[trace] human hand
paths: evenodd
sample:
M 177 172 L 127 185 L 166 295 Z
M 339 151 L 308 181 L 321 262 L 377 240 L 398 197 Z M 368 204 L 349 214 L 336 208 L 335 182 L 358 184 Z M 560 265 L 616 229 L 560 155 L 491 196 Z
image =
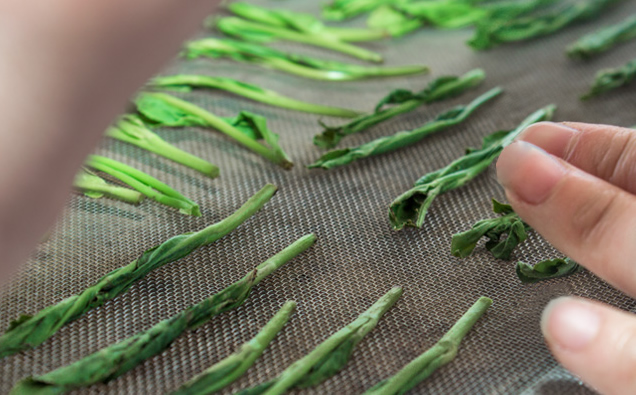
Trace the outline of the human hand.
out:
M 0 284 L 8 278 L 8 273 L 26 258 L 51 225 L 66 200 L 74 176 L 109 124 L 124 111 L 129 98 L 180 49 L 181 43 L 197 30 L 201 22 L 215 7 L 217 0 L 55 0 L 0 0 L 0 72 L 2 128 L 0 136 L 0 250 L 3 256 L 0 265 Z
M 636 295 L 636 131 L 612 126 L 571 123 L 558 124 L 546 122 L 533 125 L 523 132 L 518 140 L 503 151 L 497 164 L 498 177 L 512 206 L 521 217 L 559 250 L 614 286 L 632 296 Z M 577 298 L 559 298 L 548 304 L 544 311 L 541 325 L 547 344 L 558 361 L 583 380 L 603 393 L 612 394 L 636 393 L 636 316 L 599 303 Z

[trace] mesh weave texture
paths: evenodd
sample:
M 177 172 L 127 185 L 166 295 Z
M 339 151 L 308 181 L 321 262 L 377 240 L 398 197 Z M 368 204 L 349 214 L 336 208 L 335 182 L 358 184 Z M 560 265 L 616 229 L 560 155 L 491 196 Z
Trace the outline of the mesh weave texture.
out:
M 559 106 L 556 119 L 631 126 L 636 123 L 636 92 L 628 88 L 585 103 L 579 101 L 598 69 L 621 65 L 636 54 L 636 42 L 628 43 L 589 63 L 569 61 L 564 54 L 565 46 L 584 33 L 636 11 L 636 3 L 625 2 L 592 22 L 573 27 L 555 36 L 478 53 L 464 45 L 471 31 L 422 31 L 402 39 L 364 45 L 385 55 L 388 65 L 428 64 L 433 75 L 337 83 L 314 81 L 227 60 L 176 61 L 165 70 L 166 75 L 178 72 L 230 77 L 260 85 L 302 100 L 369 111 L 383 95 L 395 88 L 421 89 L 432 78 L 446 74 L 460 74 L 477 67 L 485 68 L 488 78 L 483 86 L 456 99 L 423 107 L 342 142 L 343 147 L 402 130 L 415 128 L 452 105 L 465 103 L 490 88 L 501 84 L 506 94 L 477 112 L 469 121 L 400 151 L 362 161 L 328 172 L 303 168 L 322 154 L 310 141 L 319 130 L 318 116 L 270 107 L 220 92 L 200 91 L 178 95 L 226 117 L 245 109 L 268 117 L 270 127 L 281 135 L 281 143 L 297 165 L 287 173 L 214 131 L 192 128 L 157 131 L 165 140 L 221 166 L 221 177 L 211 181 L 184 167 L 124 143 L 105 139 L 97 152 L 137 167 L 170 184 L 200 204 L 203 218 L 191 218 L 149 200 L 136 207 L 108 199 L 94 200 L 74 193 L 54 232 L 37 250 L 20 275 L 0 295 L 0 328 L 21 314 L 36 311 L 84 289 L 105 273 L 129 263 L 145 250 L 179 233 L 196 230 L 225 218 L 268 181 L 280 186 L 280 191 L 265 208 L 229 236 L 147 276 L 124 295 L 61 329 L 54 337 L 36 349 L 0 360 L 0 393 L 7 393 L 14 383 L 25 376 L 48 372 L 143 330 L 222 289 L 302 235 L 315 231 L 319 244 L 260 283 L 244 306 L 218 317 L 196 331 L 181 336 L 168 350 L 107 385 L 97 385 L 78 393 L 157 394 L 173 390 L 194 375 L 229 354 L 258 331 L 288 299 L 300 304 L 294 317 L 248 373 L 223 393 L 230 393 L 268 380 L 358 315 L 394 285 L 404 286 L 405 295 L 358 347 L 343 372 L 315 388 L 293 394 L 357 394 L 389 376 L 433 344 L 480 295 L 491 297 L 495 304 L 463 342 L 458 358 L 416 388 L 412 393 L 475 394 L 536 393 L 540 394 L 593 393 L 556 363 L 545 346 L 539 330 L 539 315 L 550 298 L 572 294 L 599 300 L 632 312 L 636 303 L 588 272 L 568 278 L 523 286 L 514 274 L 514 264 L 493 259 L 480 245 L 473 256 L 461 261 L 450 255 L 450 236 L 491 215 L 490 198 L 505 199 L 492 169 L 468 186 L 442 196 L 434 203 L 422 230 L 391 231 L 387 213 L 389 203 L 422 175 L 445 165 L 493 131 L 513 128 L 529 113 L 552 102 Z M 560 254 L 534 233 L 514 257 L 531 263 Z M 318 2 L 306 0 L 291 2 L 257 1 L 253 3 L 318 14 Z M 356 62 L 332 52 L 294 44 L 276 43 L 275 47 L 321 57 Z M 329 124 L 341 120 L 322 117 Z

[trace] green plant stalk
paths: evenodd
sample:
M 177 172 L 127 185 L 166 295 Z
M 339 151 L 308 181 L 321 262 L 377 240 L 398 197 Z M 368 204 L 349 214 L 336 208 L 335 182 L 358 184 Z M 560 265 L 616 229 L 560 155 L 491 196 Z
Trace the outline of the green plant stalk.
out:
M 89 311 L 102 305 L 107 301 L 125 293 L 135 283 L 152 271 L 185 257 L 200 247 L 213 243 L 230 233 L 264 206 L 276 192 L 276 186 L 268 184 L 252 197 L 234 213 L 225 219 L 197 232 L 178 235 L 157 246 L 146 251 L 138 258 L 127 265 L 112 271 L 79 294 L 71 296 L 54 305 L 49 306 L 32 315 L 23 315 L 13 322 L 5 333 L 0 338 L 0 358 L 8 356 L 40 345 L 66 324 L 77 319 Z
M 478 23 L 475 35 L 469 42 L 470 46 L 478 50 L 488 49 L 503 43 L 523 41 L 554 33 L 572 24 L 584 21 L 598 16 L 604 9 L 619 0 L 589 0 L 550 9 L 546 12 L 538 15 L 530 15 L 517 18 L 487 18 Z
M 492 304 L 492 300 L 486 297 L 481 297 L 477 301 L 436 344 L 421 355 L 408 364 L 394 376 L 380 383 L 366 392 L 365 395 L 400 395 L 404 394 L 426 379 L 438 369 L 454 360 L 457 355 L 459 346 L 464 338 L 476 323 L 485 313 Z
M 456 29 L 472 25 L 485 17 L 488 13 L 486 10 L 475 5 L 471 1 L 444 0 L 438 1 L 407 2 L 393 6 L 409 16 L 443 28 Z
M 214 393 L 224 388 L 242 376 L 255 362 L 262 354 L 266 348 L 281 330 L 288 321 L 296 306 L 296 302 L 292 301 L 288 301 L 257 335 L 249 341 L 241 346 L 238 351 L 212 366 L 189 381 L 172 394 L 175 395 L 205 395 Z
M 633 15 L 618 24 L 606 27 L 586 35 L 582 37 L 567 48 L 567 55 L 572 58 L 581 59 L 588 59 L 598 55 L 607 51 L 619 44 L 636 38 L 636 15 Z
M 556 0 L 504 1 L 487 2 L 464 0 L 444 0 L 436 1 L 405 2 L 391 6 L 408 16 L 442 28 L 454 29 L 476 24 L 484 20 L 498 21 L 509 20 L 554 4 Z
M 476 98 L 477 99 L 465 106 L 457 106 L 441 114 L 435 119 L 425 124 L 421 127 L 410 131 L 402 131 L 390 136 L 381 137 L 357 147 L 331 151 L 326 153 L 314 163 L 308 166 L 308 168 L 317 168 L 330 169 L 348 164 L 360 159 L 374 156 L 397 150 L 401 148 L 411 146 L 428 136 L 456 125 L 464 121 L 474 112 L 480 107 L 498 95 L 503 91 L 499 88 L 495 88 Z
M 365 28 L 344 28 L 332 26 L 327 26 L 326 29 L 327 33 L 334 36 L 343 41 L 350 42 L 364 42 L 382 40 L 391 37 L 391 33 L 385 29 Z
M 214 178 L 218 177 L 219 173 L 219 168 L 213 164 L 205 160 L 180 149 L 170 144 L 146 127 L 142 120 L 137 115 L 126 115 L 120 119 L 118 123 L 107 130 L 107 135 L 112 138 L 128 143 L 157 154 L 198 171 L 207 176 Z
M 333 0 L 329 3 L 325 3 L 323 6 L 323 11 L 322 15 L 325 20 L 340 21 L 352 18 L 363 13 L 373 10 L 383 5 L 399 4 L 405 0 Z
M 328 61 L 295 54 L 288 54 L 257 44 L 225 39 L 208 38 L 191 42 L 187 45 L 185 56 L 191 59 L 201 57 L 217 58 L 226 57 L 236 61 L 257 64 L 261 66 L 286 72 L 307 78 L 330 81 L 345 81 L 361 79 L 425 73 L 429 71 L 429 67 L 416 65 L 410 66 L 383 67 L 377 66 L 362 66 L 334 61 Z
M 87 166 L 108 174 L 118 179 L 148 197 L 160 203 L 177 209 L 183 214 L 195 216 L 201 216 L 200 210 L 198 205 L 164 183 L 153 177 L 136 169 L 115 160 L 96 155 L 91 155 L 86 162 Z
M 474 250 L 479 240 L 483 237 L 487 237 L 489 240 L 486 244 L 486 249 L 492 253 L 494 257 L 505 260 L 509 260 L 512 253 L 516 247 L 527 239 L 527 233 L 531 228 L 515 213 L 510 205 L 504 204 L 492 199 L 493 211 L 498 214 L 503 214 L 499 217 L 482 220 L 476 223 L 470 230 L 453 235 L 451 246 L 451 254 L 460 258 L 464 258 L 470 255 Z
M 386 30 L 391 37 L 401 37 L 418 29 L 424 26 L 425 22 L 419 19 L 415 19 L 411 17 L 404 12 L 397 8 L 397 4 L 388 4 L 379 7 L 372 11 L 368 18 L 366 23 L 369 28 Z
M 141 108 L 140 103 L 147 98 L 154 100 L 160 101 L 202 122 L 196 122 L 197 123 L 218 130 L 227 136 L 235 140 L 240 144 L 259 155 L 272 162 L 288 170 L 292 168 L 293 164 L 287 155 L 276 143 L 276 141 L 266 139 L 271 147 L 268 147 L 260 143 L 255 139 L 234 126 L 226 119 L 219 117 L 200 107 L 171 95 L 163 93 L 151 93 L 145 92 L 140 95 L 137 100 L 137 106 L 147 118 L 150 114 Z
M 388 30 L 394 36 L 401 36 L 411 32 L 429 23 L 441 28 L 455 29 L 479 23 L 484 20 L 491 20 L 501 24 L 503 20 L 509 20 L 547 6 L 553 4 L 555 0 L 507 1 L 500 1 L 482 4 L 484 1 L 456 0 L 441 0 L 437 1 L 423 1 L 417 2 L 405 1 L 379 7 L 374 10 L 366 22 L 369 27 Z
M 385 30 L 379 29 L 349 28 L 342 28 L 326 26 L 318 19 L 312 15 L 308 14 L 292 12 L 284 9 L 269 9 L 243 2 L 233 2 L 228 5 L 228 10 L 237 15 L 247 19 L 271 26 L 287 28 L 299 32 L 318 34 L 325 34 L 333 37 L 339 40 L 349 42 L 372 41 L 378 40 L 386 38 L 388 34 Z
M 271 26 L 234 17 L 225 17 L 217 20 L 216 25 L 217 29 L 225 34 L 249 41 L 252 40 L 264 42 L 271 41 L 276 38 L 291 41 L 298 42 L 337 51 L 362 60 L 381 63 L 384 60 L 380 54 L 353 45 L 326 34 L 298 32 L 282 27 Z
M 136 191 L 129 189 L 106 183 L 106 181 L 85 169 L 82 169 L 76 176 L 74 180 L 73 186 L 78 189 L 84 192 L 86 196 L 97 199 L 106 196 L 133 204 L 138 204 L 144 199 L 144 195 Z
M 507 145 L 513 142 L 516 137 L 531 124 L 551 119 L 556 107 L 551 105 L 535 112 L 529 116 L 514 130 L 495 133 L 485 138 L 481 149 L 475 150 L 470 150 L 467 154 L 452 162 L 448 166 L 426 175 L 415 182 L 414 187 L 394 200 L 389 209 L 390 222 L 395 230 L 400 230 L 406 226 L 421 227 L 424 222 L 428 209 L 437 196 L 466 184 L 485 171 Z
M 428 104 L 457 96 L 472 88 L 481 84 L 485 78 L 485 72 L 480 69 L 473 69 L 461 77 L 450 76 L 440 77 L 429 83 L 427 87 L 421 91 L 416 93 L 402 89 L 394 90 L 377 104 L 374 112 L 362 115 L 343 125 L 332 127 L 323 125 L 325 129 L 321 134 L 314 136 L 314 144 L 323 148 L 333 148 L 345 137 L 352 134 L 359 133 L 396 116 L 413 110 L 424 104 Z M 396 104 L 392 107 L 384 108 L 388 104 Z
M 147 359 L 159 354 L 169 347 L 172 342 L 186 331 L 196 329 L 206 323 L 213 317 L 233 309 L 242 305 L 249 296 L 252 288 L 277 269 L 310 247 L 315 243 L 315 235 L 307 235 L 260 265 L 240 280 L 214 295 L 166 320 L 162 321 L 145 331 L 103 349 L 71 364 L 42 375 L 26 378 L 17 383 L 10 393 L 14 395 L 63 394 L 74 389 L 110 381 L 129 371 Z
M 636 59 L 630 61 L 623 66 L 618 68 L 605 69 L 601 70 L 597 73 L 594 81 L 588 93 L 581 97 L 582 100 L 586 100 L 612 90 L 629 85 L 636 77 Z
M 175 89 L 188 89 L 197 88 L 220 89 L 256 101 L 270 105 L 309 113 L 339 117 L 352 118 L 361 114 L 356 111 L 348 109 L 321 105 L 305 102 L 281 95 L 276 92 L 229 78 L 219 77 L 213 77 L 201 75 L 174 75 L 172 76 L 160 77 L 156 78 L 151 82 L 151 86 L 156 88 Z
M 252 395 L 261 394 L 270 395 L 283 394 L 294 386 L 307 387 L 316 385 L 338 373 L 347 363 L 351 356 L 356 345 L 373 329 L 384 314 L 395 304 L 402 294 L 402 287 L 393 288 L 366 311 L 355 320 L 342 329 L 332 335 L 304 357 L 295 362 L 286 369 L 273 381 L 260 386 L 244 392 Z
M 524 283 L 534 283 L 546 280 L 564 277 L 580 272 L 582 269 L 577 263 L 569 258 L 558 258 L 539 262 L 533 267 L 526 263 L 522 262 L 518 262 L 516 268 L 516 272 L 519 279 Z

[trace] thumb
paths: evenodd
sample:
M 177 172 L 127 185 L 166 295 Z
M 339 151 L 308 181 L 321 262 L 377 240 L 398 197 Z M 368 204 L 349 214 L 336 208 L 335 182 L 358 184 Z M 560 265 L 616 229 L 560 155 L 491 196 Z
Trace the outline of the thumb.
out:
M 636 393 L 636 335 L 636 318 L 630 314 L 598 303 L 576 298 L 564 297 L 551 301 L 544 311 L 541 324 L 542 330 L 548 345 L 556 359 L 565 367 L 584 381 L 604 394 L 631 394 Z

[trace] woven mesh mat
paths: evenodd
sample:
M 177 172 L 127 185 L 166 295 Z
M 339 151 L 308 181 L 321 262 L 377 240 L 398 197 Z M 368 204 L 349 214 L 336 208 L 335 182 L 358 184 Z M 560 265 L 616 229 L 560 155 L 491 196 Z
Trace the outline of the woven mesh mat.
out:
M 495 304 L 463 342 L 458 358 L 416 388 L 412 393 L 477 394 L 524 393 L 593 393 L 554 361 L 543 342 L 539 328 L 540 311 L 550 299 L 560 295 L 581 295 L 634 312 L 635 302 L 589 273 L 527 286 L 516 280 L 513 263 L 495 260 L 480 246 L 474 255 L 460 262 L 449 253 L 450 236 L 491 215 L 490 197 L 504 198 L 492 169 L 470 185 L 437 198 L 422 230 L 391 231 L 387 214 L 388 204 L 423 174 L 443 166 L 491 132 L 515 127 L 527 114 L 551 102 L 559 105 L 556 119 L 627 125 L 636 124 L 636 91 L 625 89 L 582 104 L 579 100 L 598 68 L 620 65 L 635 56 L 636 42 L 629 43 L 590 63 L 574 63 L 564 57 L 564 47 L 585 32 L 636 11 L 636 3 L 626 2 L 592 23 L 576 26 L 561 34 L 523 44 L 510 45 L 477 54 L 464 45 L 470 31 L 423 31 L 402 39 L 366 45 L 384 54 L 388 64 L 428 64 L 433 75 L 339 83 L 313 81 L 226 60 L 177 61 L 165 71 L 227 76 L 253 83 L 311 102 L 369 110 L 387 91 L 400 87 L 419 89 L 437 75 L 463 73 L 478 66 L 487 70 L 488 80 L 482 87 L 459 98 L 421 108 L 342 142 L 353 145 L 400 130 L 417 127 L 444 109 L 466 101 L 499 84 L 507 92 L 463 124 L 400 151 L 362 161 L 328 172 L 303 168 L 322 153 L 310 141 L 319 130 L 316 116 L 271 107 L 218 92 L 195 92 L 181 95 L 225 117 L 246 109 L 266 116 L 272 129 L 281 134 L 282 145 L 298 165 L 287 173 L 215 132 L 201 129 L 159 130 L 160 135 L 177 146 L 220 165 L 222 177 L 209 181 L 191 170 L 124 143 L 106 139 L 97 151 L 153 174 L 201 204 L 203 218 L 190 218 L 148 199 L 137 207 L 111 200 L 72 195 L 55 231 L 38 249 L 17 279 L 0 293 L 0 327 L 24 312 L 34 312 L 81 290 L 106 273 L 135 259 L 140 253 L 174 235 L 202 228 L 226 217 L 268 181 L 277 184 L 281 191 L 256 215 L 229 236 L 147 276 L 124 295 L 61 329 L 55 336 L 37 349 L 0 360 L 0 393 L 7 393 L 16 381 L 28 375 L 48 372 L 143 330 L 223 288 L 302 235 L 313 231 L 320 237 L 317 245 L 261 283 L 244 306 L 218 317 L 196 331 L 184 334 L 165 352 L 107 385 L 97 385 L 77 393 L 157 394 L 173 390 L 189 378 L 230 353 L 259 330 L 287 299 L 297 300 L 299 308 L 291 321 L 246 375 L 223 393 L 229 393 L 268 380 L 358 315 L 394 285 L 404 286 L 405 295 L 358 347 L 346 369 L 322 385 L 298 394 L 357 394 L 390 375 L 434 343 L 479 296 L 490 296 Z M 514 258 L 533 262 L 559 254 L 534 233 Z M 254 3 L 317 13 L 318 3 L 307 0 L 291 2 L 259 1 Z M 330 52 L 292 44 L 277 44 L 280 48 L 327 58 L 350 60 Z

